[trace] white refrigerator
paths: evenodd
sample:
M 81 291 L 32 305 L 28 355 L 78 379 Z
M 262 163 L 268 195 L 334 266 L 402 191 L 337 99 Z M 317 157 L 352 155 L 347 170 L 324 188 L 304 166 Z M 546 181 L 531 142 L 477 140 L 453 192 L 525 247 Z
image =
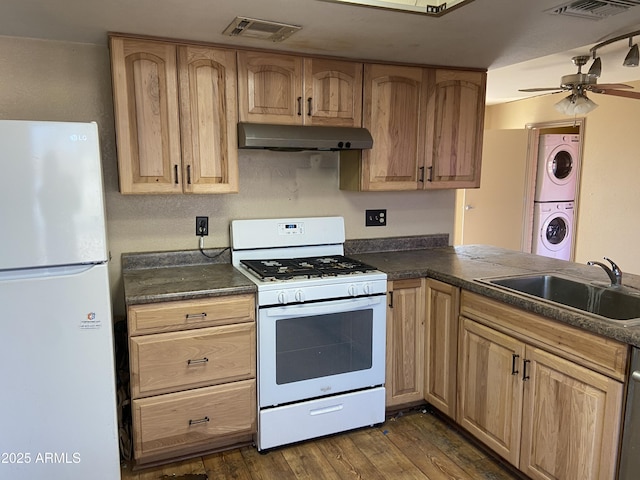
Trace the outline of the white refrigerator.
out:
M 112 480 L 120 478 L 113 331 L 108 275 L 103 184 L 97 127 L 95 123 L 44 122 L 0 120 L 0 479 Z

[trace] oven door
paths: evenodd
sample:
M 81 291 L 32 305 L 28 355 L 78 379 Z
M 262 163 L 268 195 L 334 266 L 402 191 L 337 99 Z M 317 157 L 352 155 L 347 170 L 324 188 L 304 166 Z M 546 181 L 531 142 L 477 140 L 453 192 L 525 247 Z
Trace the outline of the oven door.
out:
M 258 400 L 261 408 L 345 392 L 384 384 L 385 372 L 386 295 L 326 301 L 315 303 L 261 308 L 259 312 L 258 331 L 258 378 L 259 385 Z

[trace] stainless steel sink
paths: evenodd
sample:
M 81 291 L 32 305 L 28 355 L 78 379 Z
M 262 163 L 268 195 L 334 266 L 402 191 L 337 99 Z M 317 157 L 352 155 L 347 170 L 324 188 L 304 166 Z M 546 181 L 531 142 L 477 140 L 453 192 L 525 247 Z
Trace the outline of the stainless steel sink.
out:
M 640 291 L 636 292 L 626 287 L 620 286 L 604 286 L 555 274 L 535 274 L 480 279 L 480 281 L 545 300 L 557 304 L 574 308 L 584 312 L 591 313 L 624 324 L 625 326 L 640 325 Z

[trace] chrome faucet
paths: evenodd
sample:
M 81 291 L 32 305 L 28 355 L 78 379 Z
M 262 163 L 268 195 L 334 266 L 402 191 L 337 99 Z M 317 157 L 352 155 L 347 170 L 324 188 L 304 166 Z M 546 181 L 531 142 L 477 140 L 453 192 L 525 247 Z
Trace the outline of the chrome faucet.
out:
M 611 265 L 611 268 L 605 264 L 597 261 L 588 261 L 586 265 L 596 265 L 601 267 L 606 272 L 610 279 L 612 285 L 622 285 L 622 273 L 618 266 L 610 259 L 604 256 L 604 260 L 608 261 Z

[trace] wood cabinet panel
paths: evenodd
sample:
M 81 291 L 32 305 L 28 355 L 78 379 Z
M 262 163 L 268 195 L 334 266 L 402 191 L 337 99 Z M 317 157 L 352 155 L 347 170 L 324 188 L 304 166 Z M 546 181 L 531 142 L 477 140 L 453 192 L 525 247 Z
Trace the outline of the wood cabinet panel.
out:
M 132 402 L 132 421 L 136 432 L 134 450 L 136 458 L 153 458 L 154 456 L 182 454 L 192 451 L 196 452 L 217 444 L 220 439 L 256 432 L 256 394 L 255 379 L 216 386 L 136 400 Z
M 416 190 L 418 186 L 418 170 L 424 155 L 425 130 L 423 127 L 427 85 L 426 70 L 418 67 L 407 67 L 388 65 L 367 64 L 364 68 L 364 101 L 363 126 L 369 129 L 374 140 L 373 149 L 362 151 L 362 190 Z
M 255 344 L 255 324 L 247 323 L 194 330 L 133 337 L 130 341 L 131 371 L 131 390 L 133 398 L 158 394 L 255 377 L 256 369 Z
M 238 191 L 236 80 L 236 53 L 232 50 L 213 49 L 206 47 L 180 46 L 178 50 L 182 147 L 182 165 L 185 193 L 232 193 Z
M 296 124 L 302 122 L 302 86 L 303 64 L 302 57 L 289 55 L 269 54 L 262 52 L 238 51 L 238 61 L 239 81 L 238 86 L 239 116 L 241 122 L 284 124 Z
M 459 372 L 459 402 L 457 420 L 462 426 L 515 466 L 519 464 L 523 394 L 521 376 L 511 373 L 520 370 L 516 365 L 524 358 L 524 344 L 508 336 L 465 318 L 461 322 Z
M 426 284 L 425 352 L 424 381 L 425 400 L 453 419 L 456 414 L 456 396 L 457 374 L 459 294 L 459 288 L 433 279 L 427 279 Z
M 255 321 L 255 302 L 253 294 L 216 297 L 197 300 L 192 300 L 136 305 L 128 306 L 128 323 L 129 335 L 133 336 L 145 334 L 165 332 L 207 327 L 217 325 Z
M 525 395 L 520 469 L 533 479 L 550 480 L 614 479 L 615 475 L 623 392 L 623 387 L 621 383 L 539 349 L 527 347 L 526 357 L 530 362 L 530 378 L 524 385 Z
M 176 46 L 159 42 L 111 37 L 110 42 L 114 104 L 116 127 L 120 189 L 121 193 L 181 193 L 181 164 L 179 114 L 177 93 L 176 60 Z
M 363 63 L 326 59 L 304 58 L 304 73 L 305 113 L 304 124 L 357 127 L 362 127 L 362 97 Z
M 444 70 L 439 69 L 433 72 L 434 79 L 429 85 L 426 121 L 426 141 L 427 145 L 425 159 L 428 172 L 423 188 L 476 188 L 480 186 L 480 175 L 485 102 L 486 74 L 481 72 L 467 72 L 455 70 Z
M 423 387 L 424 339 L 424 279 L 411 279 L 389 282 L 389 290 L 390 300 L 387 313 L 386 407 L 390 407 L 424 400 Z

